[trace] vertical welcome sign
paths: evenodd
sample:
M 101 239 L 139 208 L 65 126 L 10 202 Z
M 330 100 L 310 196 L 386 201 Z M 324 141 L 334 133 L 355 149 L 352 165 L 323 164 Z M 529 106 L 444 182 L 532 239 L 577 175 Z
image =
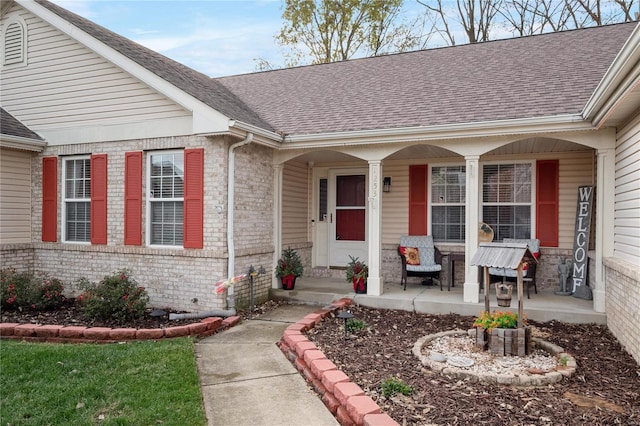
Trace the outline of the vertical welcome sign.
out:
M 573 255 L 572 292 L 574 297 L 590 300 L 592 299 L 592 292 L 588 285 L 587 273 L 588 267 L 588 251 L 592 208 L 593 194 L 593 186 L 580 186 L 578 189 L 578 200 L 575 227 Z

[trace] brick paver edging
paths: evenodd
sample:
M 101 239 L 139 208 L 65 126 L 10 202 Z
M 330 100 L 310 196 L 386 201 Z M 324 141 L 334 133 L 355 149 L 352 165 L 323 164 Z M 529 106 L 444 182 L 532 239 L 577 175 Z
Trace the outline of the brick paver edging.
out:
M 324 354 L 307 337 L 304 333 L 309 330 L 336 311 L 343 309 L 352 304 L 354 300 L 347 298 L 343 298 L 322 309 L 308 315 L 288 327 L 277 345 L 317 393 L 328 408 L 342 426 L 400 426 L 388 415 L 383 413 L 375 401 L 370 397 L 365 395 L 364 391 L 356 384 L 351 382 L 346 374 L 339 370 L 335 364 L 326 358 Z
M 226 318 L 214 317 L 204 318 L 199 322 L 191 324 L 164 328 L 152 329 L 117 328 L 49 325 L 6 323 L 0 323 L 0 338 L 40 342 L 65 343 L 110 343 L 131 340 L 154 340 L 185 336 L 206 337 L 227 329 L 239 323 L 241 318 L 237 315 Z

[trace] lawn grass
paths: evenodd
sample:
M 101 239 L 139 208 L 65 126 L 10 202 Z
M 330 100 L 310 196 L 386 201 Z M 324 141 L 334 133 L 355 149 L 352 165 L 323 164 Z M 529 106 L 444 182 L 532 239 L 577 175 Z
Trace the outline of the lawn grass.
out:
M 156 341 L 136 341 L 119 344 L 63 344 L 31 343 L 2 340 L 0 344 L 0 424 L 5 425 L 172 425 L 205 425 L 206 421 L 198 379 L 193 340 L 189 337 Z

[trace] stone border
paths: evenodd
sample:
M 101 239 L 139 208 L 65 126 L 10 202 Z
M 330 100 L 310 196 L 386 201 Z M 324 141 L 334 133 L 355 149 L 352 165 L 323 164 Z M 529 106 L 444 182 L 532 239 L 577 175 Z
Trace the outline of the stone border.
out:
M 555 370 L 540 374 L 530 374 L 532 373 L 515 374 L 476 373 L 465 369 L 449 365 L 445 363 L 433 360 L 428 356 L 422 353 L 423 346 L 431 341 L 444 336 L 459 336 L 470 335 L 472 330 L 475 334 L 475 328 L 467 332 L 461 330 L 447 331 L 425 336 L 417 340 L 413 348 L 412 352 L 421 362 L 425 366 L 438 373 L 462 379 L 517 386 L 539 386 L 559 382 L 565 377 L 569 377 L 575 373 L 577 365 L 574 357 L 568 353 L 563 348 L 546 341 L 535 337 L 531 339 L 537 346 L 560 359 L 566 359 L 566 366 L 557 366 Z
M 348 376 L 338 368 L 303 334 L 337 311 L 353 304 L 353 300 L 349 298 L 343 298 L 326 307 L 307 315 L 302 319 L 287 327 L 282 338 L 277 344 L 284 354 L 320 397 L 322 401 L 342 426 L 401 426 L 388 415 L 382 413 L 381 409 L 371 397 L 365 395 L 364 391 L 356 384 L 350 381 Z
M 241 318 L 237 315 L 226 318 L 214 317 L 205 318 L 198 322 L 191 324 L 164 328 L 150 329 L 120 328 L 73 326 L 8 323 L 0 323 L 0 338 L 40 342 L 63 343 L 111 343 L 132 340 L 154 340 L 186 336 L 205 337 L 227 329 L 239 323 Z

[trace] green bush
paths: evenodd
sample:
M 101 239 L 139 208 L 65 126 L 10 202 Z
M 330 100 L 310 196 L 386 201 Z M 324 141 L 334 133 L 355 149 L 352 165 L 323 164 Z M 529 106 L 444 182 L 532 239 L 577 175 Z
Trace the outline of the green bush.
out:
M 84 291 L 78 298 L 83 307 L 83 312 L 88 318 L 102 320 L 111 320 L 121 323 L 142 317 L 146 310 L 149 298 L 145 288 L 140 286 L 130 275 L 130 270 L 124 269 L 105 277 L 98 284 L 92 283 L 84 278 L 80 280 L 77 287 Z
M 402 380 L 392 377 L 391 377 L 383 381 L 381 386 L 383 395 L 386 399 L 394 396 L 399 393 L 403 395 L 407 396 L 411 395 L 414 391 L 412 387 L 406 384 Z
M 354 333 L 363 329 L 367 327 L 364 321 L 353 318 L 349 318 L 346 323 L 346 330 L 350 333 Z
M 25 272 L 18 273 L 14 268 L 7 268 L 0 271 L 0 299 L 2 308 L 7 309 L 30 309 L 39 310 L 54 309 L 63 303 L 65 299 L 63 294 L 64 288 L 62 281 L 55 278 L 51 278 L 45 274 L 40 274 L 37 276 L 31 273 Z

